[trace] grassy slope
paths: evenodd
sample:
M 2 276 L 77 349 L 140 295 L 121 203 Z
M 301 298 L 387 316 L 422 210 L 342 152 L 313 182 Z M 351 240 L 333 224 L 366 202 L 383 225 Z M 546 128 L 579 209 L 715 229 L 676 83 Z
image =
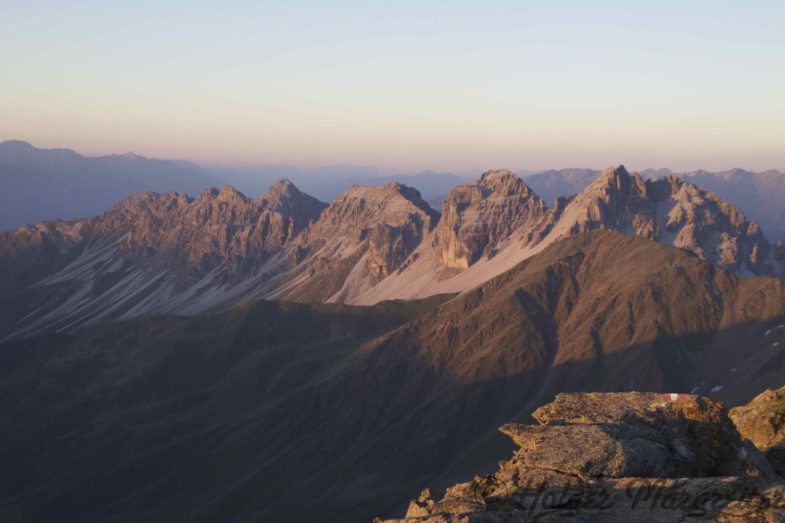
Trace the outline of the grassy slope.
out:
M 438 306 L 448 296 L 411 302 L 385 302 L 372 307 L 255 302 L 243 304 L 221 314 L 193 318 L 165 317 L 111 324 L 66 335 L 62 334 L 0 344 L 0 450 L 0 469 L 5 471 L 0 480 L 0 520 L 61 521 L 107 521 L 111 515 L 125 514 L 135 520 L 154 508 L 154 519 L 183 516 L 204 503 L 221 512 L 219 494 L 261 469 L 269 449 L 255 427 L 288 396 L 329 378 L 330 369 L 342 362 L 364 341 Z M 243 513 L 246 507 L 234 507 L 228 512 Z
M 413 303 L 389 302 L 370 308 L 330 305 L 256 303 L 239 306 L 226 313 L 193 319 L 161 318 L 90 329 L 74 336 L 55 336 L 0 345 L 0 449 L 0 467 L 15 473 L 0 478 L 0 520 L 27 510 L 34 520 L 106 521 L 114 514 L 133 520 L 366 521 L 374 515 L 393 515 L 425 485 L 452 483 L 506 455 L 493 435 L 498 424 L 520 418 L 561 390 L 653 390 L 687 392 L 702 381 L 713 383 L 724 367 L 736 366 L 746 382 L 775 387 L 785 363 L 764 333 L 785 314 L 785 293 L 781 279 L 740 279 L 685 252 L 644 240 L 600 231 L 562 241 L 480 287 L 436 307 L 445 297 Z M 724 399 L 746 401 L 744 387 L 727 383 Z

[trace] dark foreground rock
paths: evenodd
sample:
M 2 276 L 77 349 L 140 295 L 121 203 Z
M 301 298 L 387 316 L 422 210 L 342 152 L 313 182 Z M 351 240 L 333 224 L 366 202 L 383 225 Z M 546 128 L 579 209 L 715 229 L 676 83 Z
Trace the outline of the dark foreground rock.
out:
M 500 471 L 451 487 L 439 495 L 427 489 L 410 504 L 404 519 L 388 521 L 414 523 L 549 521 L 625 522 L 636 521 L 692 521 L 697 519 L 723 521 L 785 521 L 785 485 L 754 445 L 743 440 L 721 403 L 699 396 L 678 394 L 632 393 L 576 393 L 558 395 L 554 401 L 532 413 L 539 425 L 506 424 L 499 429 L 520 447 L 509 460 L 500 462 Z

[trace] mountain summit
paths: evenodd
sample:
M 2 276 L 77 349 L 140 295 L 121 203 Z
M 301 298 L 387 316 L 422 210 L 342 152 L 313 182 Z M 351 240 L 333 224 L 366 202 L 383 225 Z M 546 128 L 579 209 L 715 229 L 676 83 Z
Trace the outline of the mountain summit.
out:
M 267 191 L 255 200 L 262 209 L 280 213 L 292 219 L 299 229 L 303 229 L 313 220 L 317 219 L 322 210 L 328 205 L 300 191 L 293 183 L 286 179 L 279 179 L 269 187 Z
M 443 215 L 436 233 L 436 242 L 441 253 L 441 262 L 447 268 L 466 269 L 478 261 L 481 257 L 493 255 L 511 235 L 514 231 L 523 229 L 538 230 L 547 216 L 547 208 L 543 200 L 538 196 L 515 174 L 506 170 L 485 172 L 478 181 L 457 186 L 447 196 L 443 205 Z
M 303 301 L 351 301 L 357 290 L 371 286 L 398 270 L 431 231 L 439 219 L 439 214 L 424 201 L 416 189 L 397 183 L 381 186 L 353 186 L 326 208 L 319 218 L 286 250 L 294 266 L 285 277 L 284 284 L 271 295 L 277 298 L 293 299 Z

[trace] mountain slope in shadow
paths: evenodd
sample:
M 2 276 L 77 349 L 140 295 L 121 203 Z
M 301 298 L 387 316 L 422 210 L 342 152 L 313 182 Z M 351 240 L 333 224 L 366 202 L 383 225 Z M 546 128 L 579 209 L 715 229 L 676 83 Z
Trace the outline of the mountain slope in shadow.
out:
M 369 308 L 332 305 L 250 304 L 216 315 L 191 318 L 161 317 L 0 344 L 0 416 L 3 470 L 14 471 L 0 482 L 0 517 L 67 521 L 148 520 L 218 521 L 368 521 L 372 516 L 400 514 L 423 487 L 450 484 L 482 470 L 494 470 L 496 460 L 511 449 L 495 427 L 511 420 L 525 421 L 531 411 L 566 390 L 690 392 L 694 389 L 734 405 L 745 401 L 762 388 L 780 385 L 785 343 L 785 285 L 775 278 L 742 278 L 682 250 L 608 231 L 595 231 L 559 241 L 505 273 L 449 301 L 389 302 Z

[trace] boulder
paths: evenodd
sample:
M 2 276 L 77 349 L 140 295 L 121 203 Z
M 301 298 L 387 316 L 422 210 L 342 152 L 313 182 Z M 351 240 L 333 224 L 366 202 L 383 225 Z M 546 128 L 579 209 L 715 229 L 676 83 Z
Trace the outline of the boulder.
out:
M 640 424 L 547 425 L 533 426 L 509 424 L 501 427 L 501 432 L 511 437 L 521 448 L 520 456 L 527 467 L 553 470 L 577 476 L 612 477 L 639 476 L 643 477 L 656 476 L 668 462 L 669 454 L 665 439 L 656 429 Z
M 541 423 L 548 424 L 559 422 L 574 425 L 617 425 L 619 433 L 629 435 L 636 431 L 640 433 L 646 427 L 659 433 L 657 439 L 649 433 L 646 437 L 667 449 L 664 459 L 657 471 L 652 470 L 644 476 L 656 475 L 668 477 L 707 476 L 735 474 L 743 467 L 742 442 L 738 432 L 728 417 L 724 407 L 721 403 L 699 396 L 683 394 L 631 393 L 564 393 L 557 395 L 553 402 L 538 409 L 533 413 L 533 417 Z M 633 444 L 628 436 L 627 445 Z
M 756 397 L 746 405 L 731 409 L 729 415 L 743 437 L 752 441 L 758 448 L 762 450 L 785 442 L 785 387 L 775 390 L 767 390 Z
M 785 521 L 785 485 L 772 471 L 763 455 L 748 441 L 743 441 L 721 403 L 700 396 L 633 392 L 629 393 L 589 393 L 559 394 L 553 402 L 536 410 L 533 415 L 540 425 L 506 424 L 499 429 L 520 447 L 509 460 L 500 462 L 500 471 L 449 487 L 441 497 L 427 489 L 410 504 L 405 519 L 390 522 L 467 523 L 494 523 L 526 521 L 646 522 L 693 521 L 697 519 L 734 522 L 761 521 Z

